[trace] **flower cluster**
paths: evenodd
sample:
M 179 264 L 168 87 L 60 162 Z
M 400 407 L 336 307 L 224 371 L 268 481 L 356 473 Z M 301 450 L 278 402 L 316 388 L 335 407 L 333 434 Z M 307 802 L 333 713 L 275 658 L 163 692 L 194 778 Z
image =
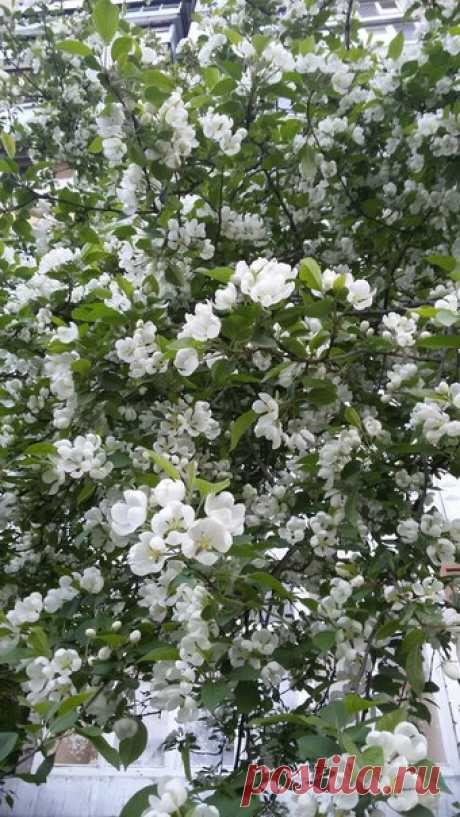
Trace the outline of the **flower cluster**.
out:
M 29 702 L 36 703 L 48 700 L 53 701 L 60 701 L 66 696 L 74 694 L 75 690 L 71 676 L 81 668 L 82 662 L 80 657 L 75 650 L 61 648 L 55 651 L 52 659 L 40 656 L 27 663 L 25 670 L 28 679 L 24 686 Z
M 156 341 L 157 328 L 151 321 L 145 323 L 141 320 L 137 322 L 135 333 L 130 337 L 125 337 L 116 341 L 115 345 L 116 353 L 119 359 L 129 365 L 130 376 L 134 378 L 139 378 L 147 374 L 151 374 L 165 369 L 167 365 Z
M 50 455 L 51 469 L 44 473 L 42 478 L 45 482 L 54 484 L 53 490 L 57 491 L 59 484 L 65 481 L 68 474 L 72 479 L 80 479 L 86 475 L 96 480 L 102 480 L 112 471 L 112 463 L 108 460 L 102 444 L 102 440 L 98 434 L 78 435 L 73 441 L 64 439 L 55 442 L 56 454 Z
M 424 698 L 437 692 L 422 660 L 426 648 L 440 650 L 447 674 L 460 674 L 449 650 L 459 631 L 456 584 L 448 590 L 440 568 L 460 554 L 460 528 L 454 501 L 439 502 L 440 488 L 459 473 L 460 395 L 458 359 L 460 309 L 457 162 L 458 116 L 454 97 L 460 11 L 452 1 L 407 3 L 405 26 L 388 44 L 365 40 L 354 19 L 359 3 L 201 1 L 191 33 L 171 57 L 147 28 L 132 26 L 124 4 L 95 0 L 70 16 L 27 0 L 0 14 L 1 47 L 15 71 L 1 71 L 0 393 L 0 658 L 15 701 L 22 691 L 20 725 L 17 705 L 4 707 L 2 731 L 19 736 L 3 765 L 12 769 L 26 744 L 51 756 L 65 724 L 104 750 L 103 735 L 114 731 L 120 743 L 109 755 L 120 766 L 143 750 L 145 713 L 169 710 L 178 722 L 164 745 L 183 759 L 189 782 L 164 781 L 146 809 L 149 816 L 217 817 L 237 813 L 247 758 L 303 760 L 301 746 L 341 746 L 349 734 L 358 753 L 383 754 L 388 781 L 399 758 L 410 764 L 425 759 Z M 368 802 L 333 795 L 285 801 L 292 816 L 370 817 Z M 410 787 L 389 804 L 403 812 L 419 805 Z M 200 735 L 205 727 L 212 760 L 203 760 Z M 284 809 L 261 798 L 261 812 Z M 35 39 L 24 42 L 24 15 Z M 228 770 L 228 749 L 234 746 L 233 773 Z
M 167 139 L 159 139 L 155 145 L 162 159 L 169 168 L 178 168 L 183 160 L 187 157 L 198 144 L 195 135 L 195 131 L 189 120 L 187 108 L 184 103 L 180 91 L 175 91 L 162 105 L 158 113 L 159 123 L 164 123 L 170 131 Z
M 366 745 L 370 747 L 378 747 L 382 749 L 384 761 L 383 774 L 381 781 L 381 787 L 390 786 L 392 791 L 397 770 L 402 767 L 406 768 L 419 762 L 427 757 L 427 738 L 422 735 L 414 724 L 407 722 L 400 722 L 392 732 L 374 729 L 367 735 Z M 404 812 L 413 808 L 418 804 L 423 802 L 423 797 L 416 792 L 415 785 L 415 778 L 406 774 L 403 791 L 388 798 L 388 805 L 399 812 Z
M 246 129 L 240 128 L 234 133 L 232 133 L 233 125 L 233 120 L 227 114 L 220 114 L 210 110 L 201 120 L 201 125 L 205 136 L 217 142 L 222 153 L 228 156 L 235 156 L 241 149 L 241 142 L 247 134 Z
M 249 266 L 244 262 L 239 262 L 236 266 L 236 271 L 231 281 L 238 286 L 243 294 L 247 295 L 254 302 L 266 307 L 270 307 L 289 298 L 295 287 L 294 281 L 297 276 L 297 270 L 293 269 L 287 264 L 263 258 L 259 258 Z
M 150 519 L 150 530 L 141 533 L 137 542 L 129 551 L 129 561 L 132 572 L 140 576 L 161 572 L 166 560 L 181 552 L 183 556 L 209 566 L 215 563 L 221 554 L 226 553 L 232 545 L 233 535 L 243 534 L 245 510 L 244 504 L 236 504 L 232 494 L 225 491 L 219 495 L 209 494 L 204 504 L 205 518 L 196 518 L 194 508 L 185 502 L 186 486 L 179 480 L 163 479 L 154 490 L 152 500 L 160 509 Z M 147 518 L 147 497 L 142 491 L 125 491 L 125 502 L 118 502 L 111 508 L 112 526 L 116 534 L 124 536 L 131 534 L 144 524 Z

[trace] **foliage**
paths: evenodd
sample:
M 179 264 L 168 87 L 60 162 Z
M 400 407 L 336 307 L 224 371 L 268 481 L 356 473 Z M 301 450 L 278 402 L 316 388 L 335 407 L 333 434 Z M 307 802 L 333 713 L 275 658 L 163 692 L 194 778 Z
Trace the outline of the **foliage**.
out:
M 455 560 L 460 544 L 460 521 L 447 522 L 433 504 L 437 476 L 459 473 L 460 412 L 458 280 L 458 101 L 455 88 L 460 36 L 457 4 L 445 1 L 409 5 L 406 16 L 419 24 L 418 41 L 408 44 L 399 33 L 388 46 L 368 41 L 348 3 L 264 0 L 208 2 L 174 64 L 151 32 L 134 28 L 108 0 L 100 0 L 65 19 L 45 4 L 23 3 L 0 16 L 7 70 L 1 73 L 0 279 L 1 327 L 0 405 L 2 616 L 0 623 L 0 658 L 17 702 L 3 724 L 0 764 L 6 778 L 15 774 L 21 746 L 33 747 L 45 757 L 35 783 L 52 769 L 57 738 L 77 730 L 117 769 L 134 762 L 146 745 L 143 711 L 177 708 L 179 728 L 167 741 L 182 752 L 188 790 L 150 787 L 125 808 L 131 816 L 165 802 L 205 817 L 237 813 L 245 767 L 250 761 L 295 764 L 322 751 L 365 752 L 388 731 L 386 763 L 404 742 L 407 762 L 422 761 L 427 743 L 417 730 L 430 717 L 425 698 L 435 689 L 422 662 L 426 645 L 447 655 L 460 619 L 438 576 L 440 563 Z M 216 765 L 200 771 L 196 764 L 204 724 L 215 747 Z M 265 814 L 297 813 L 298 804 L 282 798 L 254 805 Z M 327 810 L 363 814 L 370 802 L 331 800 Z M 418 805 L 414 791 L 391 800 L 399 811 Z M 37 39 L 23 40 L 23 23 L 39 26 Z M 223 764 L 225 748 L 236 745 L 233 771 Z M 103 736 L 116 731 L 118 749 Z

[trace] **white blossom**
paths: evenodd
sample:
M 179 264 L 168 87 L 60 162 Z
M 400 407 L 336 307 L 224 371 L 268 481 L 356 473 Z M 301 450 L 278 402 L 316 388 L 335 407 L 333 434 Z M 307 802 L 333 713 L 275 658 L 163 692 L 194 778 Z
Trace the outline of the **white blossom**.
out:
M 126 490 L 123 495 L 124 501 L 120 501 L 114 504 L 111 509 L 111 526 L 115 533 L 120 536 L 125 536 L 129 535 L 138 529 L 145 521 L 147 517 L 147 496 L 143 491 L 137 490 Z
M 181 338 L 192 338 L 198 341 L 205 341 L 215 339 L 219 335 L 221 328 L 221 322 L 219 318 L 213 314 L 212 304 L 208 303 L 197 303 L 194 314 L 187 314 L 185 324 L 178 337 Z
M 198 520 L 192 525 L 188 531 L 188 537 L 182 546 L 182 553 L 188 558 L 196 559 L 203 564 L 208 566 L 214 564 L 218 559 L 220 554 L 226 553 L 232 545 L 232 537 L 229 531 L 219 522 L 212 518 Z
M 219 494 L 209 494 L 206 499 L 204 509 L 208 517 L 217 521 L 233 535 L 239 535 L 243 533 L 244 527 L 245 507 L 242 503 L 236 504 L 233 495 L 226 491 Z
M 368 308 L 372 305 L 373 297 L 373 293 L 368 282 L 364 280 L 355 280 L 347 284 L 348 291 L 347 300 L 356 310 L 362 310 Z
M 28 596 L 21 600 L 19 599 L 16 601 L 14 609 L 7 613 L 7 620 L 14 626 L 20 626 L 26 623 L 35 623 L 39 619 L 43 606 L 43 602 L 42 595 L 38 592 L 33 592 Z
M 259 393 L 259 399 L 255 401 L 252 406 L 253 410 L 262 417 L 257 422 L 254 430 L 256 437 L 262 437 L 271 441 L 273 450 L 279 448 L 281 444 L 281 426 L 279 420 L 279 407 L 276 400 L 266 393 Z
M 280 263 L 275 260 L 268 260 L 260 257 L 249 266 L 244 261 L 238 262 L 233 279 L 233 283 L 237 284 L 243 293 L 247 295 L 255 302 L 265 307 L 270 307 L 288 298 L 294 289 L 295 285 L 293 281 L 297 276 L 297 271 L 284 263 Z
M 79 581 L 81 588 L 92 594 L 98 594 L 104 588 L 104 579 L 99 569 L 93 566 L 85 569 Z
M 158 484 L 153 491 L 153 496 L 156 502 L 164 508 L 173 502 L 177 502 L 181 503 L 185 496 L 185 485 L 181 480 L 163 479 Z

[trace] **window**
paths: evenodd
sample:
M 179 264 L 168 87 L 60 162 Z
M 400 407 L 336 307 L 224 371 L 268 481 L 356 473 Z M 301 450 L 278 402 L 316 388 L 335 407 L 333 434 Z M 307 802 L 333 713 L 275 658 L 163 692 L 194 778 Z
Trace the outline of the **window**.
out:
M 377 6 L 384 12 L 389 11 L 399 11 L 398 3 L 394 1 L 396 0 L 378 0 Z
M 98 760 L 98 753 L 89 741 L 77 734 L 73 734 L 60 740 L 57 749 L 55 762 L 56 766 L 79 765 L 90 765 L 97 764 Z

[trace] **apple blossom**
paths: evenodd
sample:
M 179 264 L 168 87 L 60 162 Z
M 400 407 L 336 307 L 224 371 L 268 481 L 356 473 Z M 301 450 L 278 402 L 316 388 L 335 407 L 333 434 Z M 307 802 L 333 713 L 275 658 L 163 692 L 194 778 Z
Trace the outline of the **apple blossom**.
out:
M 174 364 L 181 375 L 188 377 L 196 370 L 199 365 L 199 359 L 197 351 L 192 348 L 186 348 L 178 350 L 174 360 Z
M 144 576 L 153 573 L 157 573 L 161 571 L 167 557 L 167 547 L 164 541 L 160 536 L 156 536 L 149 533 L 142 533 L 138 542 L 131 547 L 128 556 L 128 560 L 131 570 L 135 575 Z
M 79 581 L 81 588 L 92 594 L 97 594 L 104 588 L 104 580 L 100 570 L 96 567 L 90 567 L 85 569 L 82 575 L 79 579 Z
M 188 558 L 194 558 L 206 565 L 212 565 L 218 560 L 219 554 L 223 554 L 227 552 L 231 546 L 232 542 L 232 537 L 229 531 L 218 521 L 212 518 L 197 520 L 188 530 L 188 536 L 182 545 L 182 553 Z
M 153 494 L 155 501 L 164 508 L 168 506 L 172 502 L 182 502 L 185 496 L 185 486 L 183 482 L 179 480 L 163 479 L 159 483 L 154 489 Z
M 149 711 L 173 711 L 177 726 L 167 738 L 179 779 L 162 782 L 142 800 L 147 817 L 221 817 L 239 812 L 239 784 L 250 761 L 302 763 L 302 743 L 326 738 L 339 752 L 339 775 L 346 757 L 343 740 L 350 731 L 357 753 L 384 757 L 385 782 L 392 783 L 397 766 L 422 763 L 429 750 L 423 731 L 426 697 L 437 693 L 423 658 L 429 649 L 449 678 L 458 676 L 455 652 L 460 620 L 440 567 L 460 557 L 460 522 L 437 508 L 440 483 L 455 491 L 460 437 L 458 218 L 458 112 L 453 101 L 460 10 L 453 1 L 408 3 L 403 29 L 386 44 L 362 35 L 357 3 L 201 0 L 190 37 L 170 49 L 113 0 L 95 0 L 69 15 L 26 0 L 0 14 L 0 34 L 7 70 L 0 70 L 3 119 L 0 164 L 0 388 L 1 654 L 6 694 L 2 729 L 18 739 L 2 762 L 6 791 L 25 751 L 47 752 L 38 777 L 51 767 L 56 738 L 76 730 L 99 751 L 104 735 L 118 730 L 121 746 L 109 748 L 113 766 L 139 762 Z M 373 804 L 340 794 L 293 798 L 278 803 L 261 795 L 256 808 L 299 817 L 372 817 Z M 423 804 L 410 784 L 387 802 L 402 813 Z M 125 812 L 134 813 L 140 800 L 132 799 Z
M 143 491 L 137 490 L 126 490 L 123 495 L 125 502 L 120 501 L 114 504 L 111 509 L 111 526 L 115 533 L 120 536 L 127 536 L 134 532 L 145 522 L 147 515 L 147 496 Z

